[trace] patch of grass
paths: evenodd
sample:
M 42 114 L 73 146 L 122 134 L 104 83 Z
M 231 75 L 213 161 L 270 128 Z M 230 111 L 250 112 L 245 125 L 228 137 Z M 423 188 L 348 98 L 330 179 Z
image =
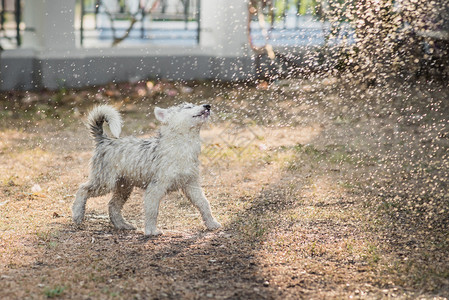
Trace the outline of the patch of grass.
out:
M 344 125 L 349 124 L 353 122 L 354 122 L 354 120 L 344 116 L 338 116 L 334 119 L 334 123 L 337 125 Z
M 111 298 L 113 298 L 120 297 L 120 293 L 119 292 L 111 291 L 108 287 L 105 287 L 102 289 L 102 293 L 110 297 Z
M 66 289 L 66 287 L 62 285 L 60 285 L 52 288 L 46 287 L 44 290 L 44 294 L 45 294 L 47 298 L 53 298 L 58 297 L 62 295 Z
M 262 151 L 260 148 L 255 145 L 239 146 L 233 145 L 229 145 L 225 143 L 221 143 L 219 144 L 212 144 L 204 148 L 201 153 L 202 161 L 205 163 L 219 161 L 224 161 L 228 162 L 230 161 L 247 162 L 251 162 L 255 160 L 261 159 L 266 162 L 270 163 L 277 160 L 277 155 L 274 153 L 270 154 L 266 154 L 266 151 Z
M 302 158 L 304 160 L 312 160 L 316 162 L 325 160 L 333 164 L 350 163 L 356 163 L 356 161 L 349 151 L 344 147 L 340 145 L 334 145 L 328 146 L 323 150 L 319 149 L 313 145 L 308 145 L 296 144 L 293 148 L 297 155 L 298 159 Z
M 322 157 L 324 153 L 313 145 L 306 145 L 298 144 L 293 147 L 293 148 L 297 153 L 301 153 L 314 158 L 320 158 Z
M 345 244 L 346 251 L 350 254 L 353 254 L 354 250 L 354 245 L 352 240 L 348 240 Z
M 348 163 L 355 164 L 356 162 L 356 161 L 352 155 L 347 152 L 343 151 L 336 151 L 332 153 L 331 154 L 329 160 L 332 163 L 337 164 Z
M 268 152 L 266 155 L 261 157 L 261 159 L 264 163 L 269 164 L 277 163 L 282 166 L 286 166 L 285 165 L 289 166 L 289 164 L 294 158 L 294 154 L 291 153 L 291 151 L 271 151 L 273 152 Z
M 59 244 L 59 243 L 55 238 L 57 235 L 57 233 L 53 232 L 49 230 L 50 231 L 37 231 L 36 233 L 36 237 L 37 235 L 39 245 L 45 246 L 46 247 L 50 249 L 51 248 L 56 248 Z
M 309 245 L 308 250 L 309 255 L 313 257 L 320 256 L 324 255 L 325 251 L 325 249 L 320 245 L 315 242 L 317 241 L 314 241 Z
M 262 221 L 261 221 L 256 218 L 252 218 L 250 219 L 243 220 L 245 219 L 243 219 L 236 222 L 239 226 L 239 230 L 247 239 L 253 243 L 257 243 L 257 241 L 259 241 L 264 237 L 267 232 L 269 232 L 267 225 Z
M 51 238 L 51 234 L 50 231 L 43 231 L 39 232 L 36 232 L 36 237 L 37 235 L 38 240 L 45 242 L 49 242 Z
M 64 99 L 67 93 L 67 88 L 63 86 L 61 86 L 51 99 L 56 104 L 57 104 L 61 103 Z
M 318 149 L 313 145 L 307 145 L 297 144 L 292 148 L 294 152 L 294 156 L 286 165 L 287 170 L 292 171 L 296 171 L 303 167 L 303 166 L 306 161 L 309 163 L 316 163 L 323 160 L 326 155 L 325 152 Z
M 363 255 L 365 259 L 369 264 L 374 266 L 375 265 L 380 261 L 380 256 L 379 251 L 376 245 L 372 244 L 368 244 L 366 249 L 366 253 Z
M 348 190 L 353 190 L 360 187 L 360 184 L 357 182 L 344 181 L 340 181 L 339 180 L 338 185 Z

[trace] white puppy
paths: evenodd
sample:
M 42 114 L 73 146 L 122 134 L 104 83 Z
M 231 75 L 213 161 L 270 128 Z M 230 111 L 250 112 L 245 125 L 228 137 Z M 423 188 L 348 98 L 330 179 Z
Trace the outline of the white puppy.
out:
M 94 108 L 88 116 L 88 126 L 96 144 L 95 151 L 90 163 L 90 173 L 88 181 L 79 187 L 72 209 L 73 219 L 76 224 L 80 224 L 84 217 L 87 198 L 103 195 L 113 191 L 113 196 L 109 203 L 109 214 L 112 224 L 119 229 L 136 229 L 123 219 L 121 209 L 135 186 L 145 190 L 144 198 L 145 218 L 145 235 L 157 235 L 161 233 L 156 226 L 160 201 L 166 193 L 180 189 L 200 212 L 206 227 L 211 230 L 221 227 L 212 215 L 209 203 L 205 197 L 199 182 L 199 156 L 201 147 L 199 134 L 201 126 L 208 118 L 210 114 L 210 105 L 203 105 L 197 106 L 186 103 L 178 106 L 165 109 L 156 107 L 154 111 L 156 117 L 162 124 L 158 136 L 146 139 L 139 139 L 131 136 L 119 138 L 122 121 L 118 112 L 112 107 L 105 105 Z M 103 132 L 103 127 L 104 120 L 108 123 L 113 137 L 106 136 Z

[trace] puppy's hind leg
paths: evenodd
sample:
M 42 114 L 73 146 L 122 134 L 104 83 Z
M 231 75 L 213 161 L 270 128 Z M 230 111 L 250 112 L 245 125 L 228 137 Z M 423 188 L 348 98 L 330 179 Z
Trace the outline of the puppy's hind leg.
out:
M 123 180 L 119 180 L 116 185 L 113 195 L 109 203 L 109 216 L 112 223 L 116 229 L 133 230 L 137 228 L 127 223 L 124 219 L 121 213 L 121 210 L 123 206 L 128 199 L 133 189 L 133 187 Z
M 84 218 L 85 210 L 85 206 L 88 198 L 98 196 L 100 195 L 100 190 L 91 182 L 87 182 L 82 184 L 76 194 L 75 200 L 72 206 L 72 217 L 75 224 L 81 224 Z

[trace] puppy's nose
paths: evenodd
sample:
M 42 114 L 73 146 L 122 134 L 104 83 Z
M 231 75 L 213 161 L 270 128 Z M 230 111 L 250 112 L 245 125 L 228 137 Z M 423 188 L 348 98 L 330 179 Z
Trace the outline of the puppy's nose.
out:
M 207 104 L 202 106 L 208 110 L 212 109 L 211 108 L 211 105 Z

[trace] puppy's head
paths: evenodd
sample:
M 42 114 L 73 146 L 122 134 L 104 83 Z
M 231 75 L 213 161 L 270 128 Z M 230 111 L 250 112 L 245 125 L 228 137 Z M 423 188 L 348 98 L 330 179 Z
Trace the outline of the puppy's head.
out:
M 202 124 L 208 120 L 210 113 L 211 106 L 207 104 L 205 105 L 195 105 L 188 103 L 183 103 L 183 104 L 176 106 L 170 108 L 164 109 L 157 107 L 155 108 L 154 112 L 157 120 L 161 122 L 163 125 L 168 127 L 172 130 L 183 132 L 191 130 L 196 128 L 200 128 Z

